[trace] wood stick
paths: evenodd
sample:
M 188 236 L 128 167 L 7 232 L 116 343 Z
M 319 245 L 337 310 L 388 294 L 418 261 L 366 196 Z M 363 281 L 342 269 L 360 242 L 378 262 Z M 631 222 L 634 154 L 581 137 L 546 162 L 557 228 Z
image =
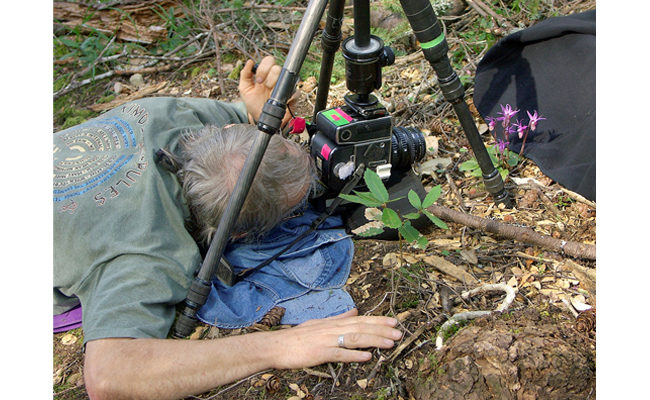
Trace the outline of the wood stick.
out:
M 596 259 L 596 246 L 572 241 L 565 241 L 540 234 L 529 228 L 506 224 L 494 220 L 482 218 L 472 215 L 460 212 L 442 206 L 434 205 L 426 209 L 441 219 L 454 222 L 477 229 L 522 242 L 536 245 L 577 258 Z

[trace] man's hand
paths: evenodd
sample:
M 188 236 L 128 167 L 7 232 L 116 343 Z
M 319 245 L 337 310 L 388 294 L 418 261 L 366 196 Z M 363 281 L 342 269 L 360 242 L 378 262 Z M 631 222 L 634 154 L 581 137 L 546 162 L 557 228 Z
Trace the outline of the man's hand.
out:
M 241 98 L 247 108 L 249 121 L 252 125 L 258 122 L 263 106 L 270 96 L 281 71 L 281 67 L 275 64 L 273 56 L 267 56 L 262 59 L 257 68 L 255 73 L 253 73 L 254 61 L 249 59 L 240 73 L 239 90 Z M 282 125 L 289 121 L 291 116 L 287 109 Z M 292 103 L 290 98 L 288 103 Z
M 394 328 L 398 322 L 394 318 L 373 316 L 357 316 L 357 310 L 353 309 L 343 314 L 329 318 L 309 321 L 290 329 L 276 331 L 277 335 L 273 337 L 272 347 L 278 351 L 273 359 L 273 367 L 280 369 L 293 369 L 313 366 L 328 362 L 364 362 L 370 360 L 372 356 L 370 352 L 360 349 L 377 348 L 387 349 L 393 347 L 395 342 L 402 337 L 402 332 Z M 343 347 L 339 346 L 338 339 L 343 334 Z

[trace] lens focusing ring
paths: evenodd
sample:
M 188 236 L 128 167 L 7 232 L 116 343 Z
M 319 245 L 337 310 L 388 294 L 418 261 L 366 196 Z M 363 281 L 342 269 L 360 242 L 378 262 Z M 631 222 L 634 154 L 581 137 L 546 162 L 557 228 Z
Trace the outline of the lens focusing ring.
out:
M 426 143 L 422 132 L 414 128 L 398 127 L 394 127 L 392 133 L 391 139 L 392 147 L 392 155 L 391 164 L 398 170 L 407 170 L 413 163 L 423 159 L 426 151 Z

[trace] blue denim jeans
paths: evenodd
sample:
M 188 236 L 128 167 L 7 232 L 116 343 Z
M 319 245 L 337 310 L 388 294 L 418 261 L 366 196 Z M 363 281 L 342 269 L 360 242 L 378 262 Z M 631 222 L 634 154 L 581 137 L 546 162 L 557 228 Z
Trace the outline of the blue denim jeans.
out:
M 218 327 L 231 329 L 249 326 L 260 320 L 274 306 L 285 307 L 285 312 L 281 324 L 298 324 L 307 320 L 337 315 L 355 307 L 353 300 L 343 287 L 349 275 L 354 249 L 352 240 L 341 227 L 343 223 L 339 217 L 331 216 L 321 226 L 268 265 L 252 273 L 229 288 L 215 278 L 207 302 L 196 314 L 201 321 Z M 319 214 L 308 208 L 303 215 L 286 220 L 259 240 L 253 243 L 235 242 L 228 245 L 223 256 L 232 264 L 236 273 L 255 266 L 272 256 L 309 228 L 311 223 Z

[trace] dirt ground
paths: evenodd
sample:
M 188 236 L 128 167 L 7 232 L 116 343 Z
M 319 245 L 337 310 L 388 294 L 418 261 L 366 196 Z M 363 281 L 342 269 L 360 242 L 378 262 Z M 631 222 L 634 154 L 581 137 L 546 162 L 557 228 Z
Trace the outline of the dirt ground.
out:
M 426 233 L 429 245 L 425 251 L 394 241 L 355 239 L 355 256 L 347 288 L 357 305 L 360 314 L 397 316 L 404 338 L 391 350 L 375 350 L 371 361 L 361 364 L 329 364 L 307 369 L 287 371 L 264 371 L 229 385 L 223 386 L 191 399 L 592 399 L 596 396 L 595 259 L 571 257 L 538 245 L 492 234 L 448 220 L 449 230 L 432 229 Z M 440 184 L 443 190 L 438 205 L 504 224 L 527 227 L 546 237 L 591 245 L 596 245 L 596 205 L 567 190 L 543 175 L 532 162 L 526 160 L 510 173 L 505 185 L 517 205 L 512 209 L 498 207 L 482 188 L 480 179 L 466 175 L 453 167 L 470 158 L 468 143 L 447 105 L 424 99 L 415 105 L 399 99 L 408 94 L 409 84 L 430 71 L 421 57 L 394 67 L 384 74 L 384 82 L 395 89 L 389 100 L 397 124 L 417 124 L 437 148 L 424 159 L 445 158 L 451 162 L 448 168 L 421 175 L 426 188 Z M 54 399 L 87 399 L 83 384 L 82 329 L 53 335 L 54 362 L 53 373 Z M 147 75 L 146 85 L 162 88 L 149 95 L 196 96 L 231 100 L 236 92 L 236 81 L 225 80 L 227 94 L 214 93 L 215 80 L 202 73 L 173 80 L 168 73 Z M 504 291 L 487 292 L 464 298 L 461 293 L 488 284 L 504 284 L 517 292 L 507 310 L 459 323 L 438 336 L 444 323 L 457 313 L 496 309 L 506 298 Z M 277 326 L 230 331 L 200 325 L 191 340 L 204 340 L 259 329 L 283 329 Z M 300 83 L 304 105 L 294 110 L 297 115 L 309 116 L 315 93 L 312 81 Z M 128 77 L 117 77 L 84 100 L 91 106 L 103 92 L 118 82 L 128 85 Z M 331 103 L 342 97 L 346 87 L 338 86 L 330 91 Z M 596 3 L 578 2 L 585 9 Z M 482 124 L 467 95 L 478 124 Z M 524 178 L 532 178 L 534 183 L 522 183 Z

